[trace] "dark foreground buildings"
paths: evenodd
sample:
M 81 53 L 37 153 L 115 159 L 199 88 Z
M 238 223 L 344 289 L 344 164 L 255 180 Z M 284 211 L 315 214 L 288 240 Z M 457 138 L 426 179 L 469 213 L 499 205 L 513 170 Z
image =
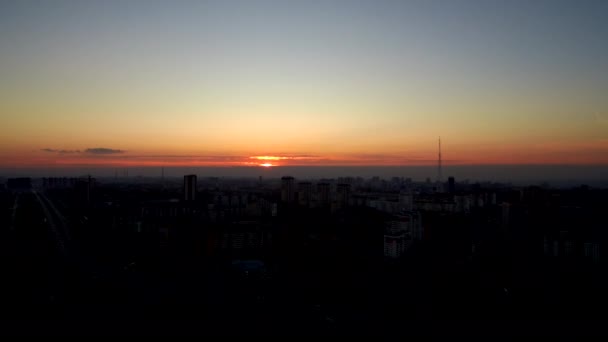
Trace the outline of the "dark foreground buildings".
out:
M 270 335 L 274 334 L 309 335 L 374 335 L 567 334 L 578 335 L 602 333 L 608 304 L 606 268 L 606 190 L 582 186 L 563 190 L 537 186 L 517 187 L 502 184 L 457 182 L 451 176 L 443 186 L 396 177 L 390 180 L 353 178 L 329 179 L 227 179 L 190 176 L 184 178 L 140 181 L 90 178 L 8 179 L 0 189 L 3 287 L 1 312 L 4 333 L 41 334 Z

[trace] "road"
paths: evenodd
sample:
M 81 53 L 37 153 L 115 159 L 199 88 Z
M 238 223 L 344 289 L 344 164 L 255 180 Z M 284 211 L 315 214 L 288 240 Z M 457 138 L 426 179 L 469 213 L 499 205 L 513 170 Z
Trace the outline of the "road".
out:
M 30 317 L 35 318 L 42 315 L 53 307 L 66 296 L 66 284 L 70 283 L 66 277 L 66 250 L 65 241 L 59 232 L 57 221 L 45 202 L 37 193 L 30 191 L 25 191 L 15 195 L 15 201 L 11 215 L 11 228 L 3 232 L 0 266 L 3 271 L 2 291 L 0 295 L 0 313 L 3 319 L 10 319 Z
M 63 220 L 61 215 L 59 214 L 54 206 L 49 205 L 50 202 L 47 197 L 43 194 L 41 194 L 34 190 L 32 192 L 38 201 L 43 212 L 45 217 L 46 222 L 53 235 L 59 251 L 63 256 L 67 256 L 66 240 L 67 241 L 65 232 L 66 232 L 65 220 Z
M 32 190 L 33 195 L 34 194 L 44 213 L 48 226 L 55 238 L 58 249 L 63 256 L 67 256 L 68 252 L 67 245 L 69 243 L 70 237 L 66 219 L 57 209 L 44 193 L 40 193 L 36 190 Z

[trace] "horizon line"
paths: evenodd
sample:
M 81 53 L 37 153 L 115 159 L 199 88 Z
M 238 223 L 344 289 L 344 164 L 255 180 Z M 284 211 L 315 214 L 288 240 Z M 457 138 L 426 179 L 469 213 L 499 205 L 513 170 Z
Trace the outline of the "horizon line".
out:
M 281 165 L 272 165 L 269 167 L 260 164 L 252 165 L 191 165 L 185 164 L 173 165 L 169 164 L 147 165 L 143 164 L 139 165 L 115 165 L 93 164 L 67 164 L 40 166 L 0 166 L 0 170 L 21 169 L 64 169 L 87 168 L 112 169 L 146 168 L 146 169 L 163 168 L 213 168 L 218 169 L 243 168 L 252 169 L 256 168 L 263 169 L 291 168 L 295 167 L 300 168 L 314 168 L 337 167 L 353 168 L 398 167 L 437 167 L 436 164 L 427 163 L 425 164 L 403 164 L 399 165 L 391 164 L 364 164 L 360 165 L 346 164 L 308 165 L 303 164 Z M 443 164 L 444 167 L 470 167 L 493 166 L 558 166 L 562 167 L 566 166 L 595 167 L 608 167 L 608 163 L 456 163 L 454 164 Z

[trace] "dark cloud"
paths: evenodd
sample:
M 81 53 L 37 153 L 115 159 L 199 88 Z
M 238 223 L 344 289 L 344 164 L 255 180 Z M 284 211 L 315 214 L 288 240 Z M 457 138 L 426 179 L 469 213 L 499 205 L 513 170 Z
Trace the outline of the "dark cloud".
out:
M 117 154 L 124 153 L 124 151 L 122 150 L 98 147 L 96 148 L 88 148 L 84 151 L 85 153 L 94 154 L 103 154 L 101 155 L 108 154 Z
M 62 150 L 47 148 L 42 148 L 41 151 L 53 153 L 67 154 L 72 153 L 80 153 L 80 150 L 66 150 L 60 149 Z

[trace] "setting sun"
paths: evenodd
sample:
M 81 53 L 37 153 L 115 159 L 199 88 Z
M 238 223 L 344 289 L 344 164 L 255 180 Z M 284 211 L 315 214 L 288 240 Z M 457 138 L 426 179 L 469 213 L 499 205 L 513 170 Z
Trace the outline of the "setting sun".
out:
M 288 157 L 274 156 L 252 156 L 251 159 L 262 160 L 278 160 L 289 159 Z
M 274 165 L 270 163 L 263 163 L 261 164 L 260 165 L 260 166 L 268 168 L 268 167 L 272 167 Z

